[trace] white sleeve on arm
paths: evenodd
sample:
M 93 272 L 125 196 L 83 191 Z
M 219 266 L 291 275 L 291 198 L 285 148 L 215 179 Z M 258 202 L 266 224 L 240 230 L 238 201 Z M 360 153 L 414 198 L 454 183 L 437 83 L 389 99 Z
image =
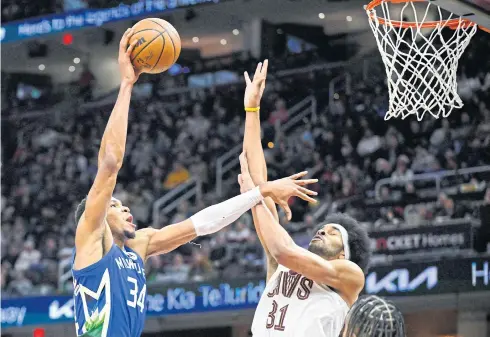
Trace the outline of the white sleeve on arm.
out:
M 206 235 L 214 233 L 218 231 L 237 220 L 240 216 L 249 210 L 263 200 L 263 197 L 260 192 L 259 187 L 257 187 L 247 192 L 227 200 L 221 203 L 208 207 L 194 215 L 190 218 L 194 226 L 198 236 Z

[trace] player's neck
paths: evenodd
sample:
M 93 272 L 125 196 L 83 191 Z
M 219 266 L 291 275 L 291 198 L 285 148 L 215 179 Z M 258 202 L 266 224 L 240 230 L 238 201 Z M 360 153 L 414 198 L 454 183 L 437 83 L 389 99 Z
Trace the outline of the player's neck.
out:
M 123 248 L 125 244 L 125 240 L 122 240 L 114 237 L 114 243 L 119 247 L 122 249 Z

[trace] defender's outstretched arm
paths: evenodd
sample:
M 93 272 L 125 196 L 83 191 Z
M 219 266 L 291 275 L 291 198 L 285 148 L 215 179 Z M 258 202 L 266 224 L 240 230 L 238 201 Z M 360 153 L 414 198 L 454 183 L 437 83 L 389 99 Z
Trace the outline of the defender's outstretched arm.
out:
M 109 119 L 105 130 L 102 139 L 98 157 L 98 170 L 93 184 L 88 194 L 84 213 L 77 228 L 75 243 L 78 249 L 82 247 L 87 243 L 93 241 L 90 239 L 101 237 L 105 229 L 105 221 L 106 211 L 109 205 L 116 182 L 117 175 L 122 165 L 125 151 L 129 107 L 132 89 L 139 75 L 133 68 L 129 56 L 137 41 L 128 47 L 128 43 L 129 39 L 133 33 L 129 28 L 124 34 L 120 42 L 118 61 L 121 73 L 121 83 L 118 98 Z
M 221 203 L 208 207 L 194 215 L 190 218 L 180 223 L 167 226 L 159 230 L 150 228 L 141 230 L 148 238 L 146 250 L 143 254 L 146 257 L 171 251 L 179 246 L 188 242 L 196 237 L 211 234 L 216 232 L 237 220 L 242 215 L 265 198 L 269 197 L 273 200 L 283 205 L 292 196 L 297 196 L 303 198 L 308 198 L 305 194 L 299 193 L 298 186 L 308 183 L 308 181 L 296 180 L 292 180 L 288 178 L 284 178 L 279 180 L 268 182 Z
M 244 75 L 246 83 L 246 89 L 244 99 L 244 104 L 246 111 L 245 129 L 243 145 L 243 149 L 248 155 L 250 172 L 253 182 L 257 185 L 267 182 L 267 167 L 261 141 L 260 109 L 257 111 L 249 111 L 260 107 L 260 101 L 265 88 L 268 65 L 268 60 L 265 60 L 263 64 L 259 63 L 252 80 L 246 71 Z M 265 253 L 267 262 L 267 273 L 266 280 L 268 281 L 277 269 L 278 263 L 270 253 L 259 227 L 257 227 L 257 214 L 254 207 L 252 213 L 257 234 Z M 264 202 L 274 218 L 279 221 L 276 205 L 271 198 L 267 198 Z

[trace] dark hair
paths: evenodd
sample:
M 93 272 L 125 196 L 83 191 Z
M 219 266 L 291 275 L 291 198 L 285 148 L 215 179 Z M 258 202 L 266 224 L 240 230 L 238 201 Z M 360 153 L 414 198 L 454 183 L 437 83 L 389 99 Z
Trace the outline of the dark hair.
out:
M 405 327 L 403 315 L 399 309 L 391 302 L 374 295 L 365 295 L 358 299 L 351 308 L 345 322 L 344 328 L 346 333 L 345 336 L 350 337 L 369 337 L 373 336 L 386 337 L 405 337 Z
M 81 217 L 85 210 L 86 204 L 86 202 L 87 198 L 84 198 L 77 207 L 75 213 L 75 219 L 77 226 L 79 222 Z
M 354 218 L 344 213 L 336 213 L 327 216 L 320 226 L 321 229 L 326 224 L 338 224 L 344 227 L 348 234 L 348 242 L 350 250 L 350 260 L 356 264 L 367 274 L 371 252 L 371 243 L 366 230 Z

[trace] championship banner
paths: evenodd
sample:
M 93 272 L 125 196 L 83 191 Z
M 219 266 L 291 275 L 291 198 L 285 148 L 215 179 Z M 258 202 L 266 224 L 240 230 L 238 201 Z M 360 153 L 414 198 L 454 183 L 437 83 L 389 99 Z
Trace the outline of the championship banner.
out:
M 376 294 L 383 296 L 402 296 L 425 295 L 448 293 L 459 293 L 477 291 L 490 290 L 490 258 L 468 258 L 439 261 L 430 263 L 408 263 L 386 267 L 376 267 L 372 268 L 366 278 L 365 293 Z M 194 283 L 164 286 L 149 286 L 147 295 L 145 299 L 148 318 L 152 317 L 203 312 L 225 311 L 255 308 L 265 287 L 265 279 L 235 280 L 228 282 L 221 282 L 201 284 Z M 74 304 L 72 295 L 59 296 L 29 297 L 2 299 L 1 304 L 1 328 L 9 328 L 30 325 L 40 325 L 58 323 L 74 322 Z
M 53 33 L 59 33 L 89 27 L 98 27 L 104 24 L 121 20 L 133 19 L 144 16 L 160 14 L 170 10 L 204 4 L 222 2 L 219 0 L 142 0 L 130 5 L 121 4 L 112 8 L 94 9 L 85 9 L 58 14 L 32 18 L 20 21 L 12 22 L 1 26 L 0 31 L 0 40 L 2 43 L 37 37 Z
M 397 229 L 386 231 L 382 231 L 370 232 L 369 235 L 373 243 L 373 253 L 380 255 L 393 255 L 447 249 L 452 249 L 459 250 L 472 248 L 472 244 L 473 226 L 469 223 L 463 223 L 461 224 L 453 224 L 433 226 L 420 227 L 405 229 Z

